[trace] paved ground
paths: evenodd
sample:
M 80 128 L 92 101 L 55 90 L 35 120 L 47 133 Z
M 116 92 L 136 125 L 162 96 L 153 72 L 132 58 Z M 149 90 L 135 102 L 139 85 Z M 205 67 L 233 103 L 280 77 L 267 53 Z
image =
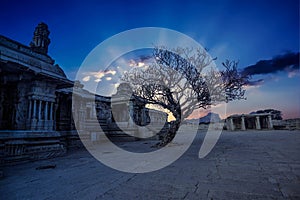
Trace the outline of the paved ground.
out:
M 81 150 L 70 152 L 67 156 L 45 161 L 40 161 L 4 168 L 5 177 L 0 180 L 0 199 L 62 199 L 66 200 L 71 199 L 300 199 L 300 131 L 273 131 L 229 132 L 225 131 L 211 153 L 203 159 L 198 159 L 197 156 L 204 133 L 200 133 L 189 150 L 179 159 L 169 166 L 161 170 L 144 174 L 132 174 L 120 172 L 109 168 L 95 160 L 87 151 Z M 36 170 L 36 167 L 48 164 L 57 164 L 55 169 Z M 144 142 L 133 142 L 125 145 L 128 147 L 147 146 Z

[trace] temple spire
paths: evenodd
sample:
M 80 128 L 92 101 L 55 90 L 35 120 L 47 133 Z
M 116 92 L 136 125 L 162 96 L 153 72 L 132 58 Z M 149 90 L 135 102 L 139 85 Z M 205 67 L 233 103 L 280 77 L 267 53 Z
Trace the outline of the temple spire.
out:
M 49 37 L 50 31 L 48 30 L 48 26 L 44 23 L 42 22 L 38 24 L 38 25 L 35 29 L 33 38 L 31 44 L 30 42 L 30 47 L 31 47 L 33 51 L 44 54 L 47 54 L 48 52 L 48 47 L 50 43 L 50 41 Z

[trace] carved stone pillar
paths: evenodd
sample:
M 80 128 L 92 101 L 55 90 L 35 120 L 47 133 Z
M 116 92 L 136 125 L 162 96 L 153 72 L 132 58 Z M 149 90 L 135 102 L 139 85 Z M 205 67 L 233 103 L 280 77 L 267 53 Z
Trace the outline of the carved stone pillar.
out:
M 54 107 L 53 102 L 46 102 L 47 106 L 47 118 L 48 116 L 47 120 L 48 118 L 47 124 L 48 128 L 47 126 L 47 130 L 54 130 L 55 124 L 54 125 L 53 114 L 53 108 L 54 110 L 53 105 Z M 50 107 L 49 105 L 50 103 Z M 49 111 L 49 115 L 48 113 Z
M 256 129 L 259 130 L 261 129 L 260 120 L 259 116 L 256 116 L 256 122 L 255 120 L 256 125 Z
M 235 129 L 233 122 L 233 119 L 231 117 L 229 120 L 230 126 L 230 128 L 233 132 Z
M 92 114 L 92 118 L 91 116 L 92 119 L 96 119 L 97 117 L 96 113 L 97 115 L 96 110 L 96 106 L 94 102 L 92 104 L 92 112 L 91 110 Z
M 129 118 L 127 119 L 129 119 L 128 124 L 129 122 L 129 127 L 133 126 L 134 124 L 133 120 L 134 112 L 134 107 L 132 102 L 129 102 L 129 107 L 128 105 L 129 109 L 128 107 L 129 111 L 128 114 L 129 114 Z
M 39 101 L 38 117 L 38 120 L 41 120 L 41 113 L 42 115 L 41 111 L 42 113 L 41 109 L 42 105 L 42 101 L 40 100 Z
M 28 112 L 28 119 L 30 120 L 31 119 L 32 107 L 32 101 L 33 100 L 29 99 L 29 103 Z
M 50 120 L 53 120 L 53 102 L 51 102 L 50 107 Z
M 268 129 L 273 129 L 273 125 L 271 115 L 269 115 L 268 118 Z
M 44 120 L 48 120 L 48 102 L 45 102 L 45 106 L 44 110 L 45 108 L 44 113 Z
M 245 119 L 243 115 L 241 118 L 241 130 L 246 130 L 245 123 Z
M 37 104 L 36 100 L 32 101 L 34 102 L 33 107 L 33 119 L 36 119 L 36 104 Z

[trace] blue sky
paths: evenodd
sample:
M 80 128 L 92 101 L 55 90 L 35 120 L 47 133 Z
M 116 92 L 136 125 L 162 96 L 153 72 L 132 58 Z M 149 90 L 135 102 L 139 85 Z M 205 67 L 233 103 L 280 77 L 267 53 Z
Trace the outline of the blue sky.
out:
M 49 53 L 64 70 L 69 78 L 74 79 L 77 71 L 86 56 L 96 45 L 119 32 L 140 27 L 160 27 L 172 29 L 183 33 L 193 38 L 203 46 L 210 49 L 209 53 L 214 57 L 218 57 L 216 64 L 218 65 L 226 59 L 239 60 L 239 65 L 241 69 L 254 64 L 261 60 L 268 60 L 288 52 L 299 52 L 299 2 L 287 0 L 283 1 L 190 1 L 63 1 L 29 1 L 1 0 L 0 25 L 0 34 L 25 44 L 30 43 L 35 26 L 42 21 L 49 25 L 51 42 L 49 49 Z M 232 102 L 228 106 L 228 113 L 247 113 L 251 111 L 268 107 L 282 110 L 285 118 L 294 117 L 300 117 L 299 70 L 294 71 L 293 75 L 288 70 L 281 70 L 273 73 L 254 75 L 253 80 L 263 79 L 264 81 L 261 85 L 250 88 L 247 92 L 247 101 Z

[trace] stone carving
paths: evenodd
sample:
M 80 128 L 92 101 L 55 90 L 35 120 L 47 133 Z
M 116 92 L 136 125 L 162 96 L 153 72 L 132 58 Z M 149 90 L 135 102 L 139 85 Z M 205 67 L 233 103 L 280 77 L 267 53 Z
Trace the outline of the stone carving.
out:
M 48 29 L 48 26 L 44 23 L 40 23 L 35 29 L 33 39 L 31 43 L 30 42 L 30 47 L 31 47 L 33 51 L 44 54 L 47 54 L 48 52 L 48 47 L 50 43 L 49 35 L 50 33 Z

